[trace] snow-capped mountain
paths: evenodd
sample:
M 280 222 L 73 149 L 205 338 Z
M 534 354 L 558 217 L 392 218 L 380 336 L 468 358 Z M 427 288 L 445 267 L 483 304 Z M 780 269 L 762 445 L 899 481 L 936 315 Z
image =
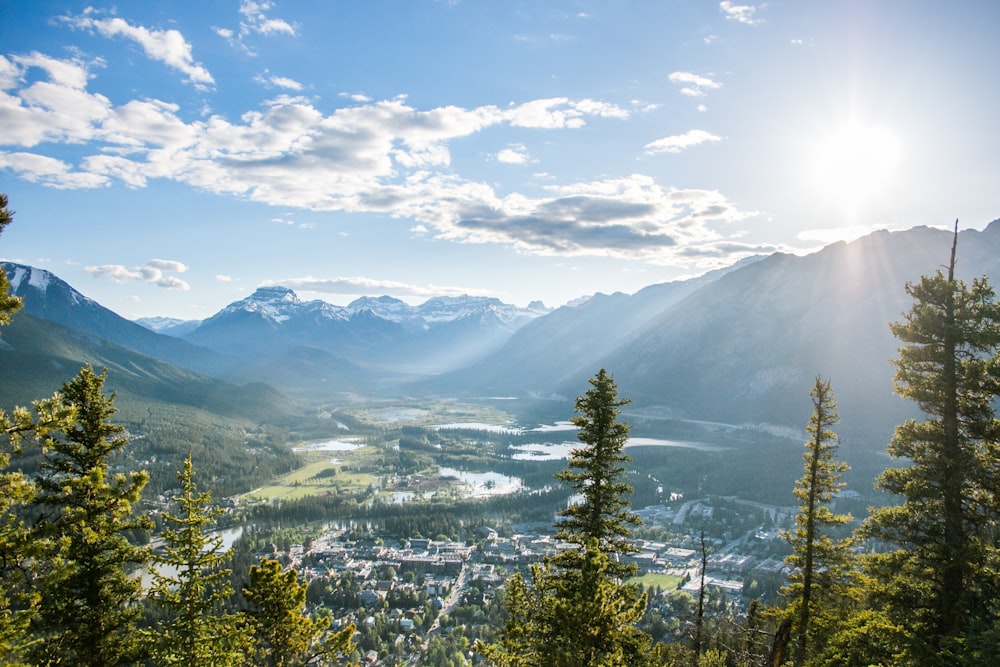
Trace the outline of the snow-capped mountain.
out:
M 23 300 L 23 312 L 39 319 L 51 321 L 71 329 L 115 343 L 182 367 L 207 373 L 217 373 L 225 363 L 217 354 L 179 339 L 161 335 L 122 317 L 81 293 L 47 270 L 6 261 L 3 265 L 11 285 L 11 293 Z
M 191 332 L 201 324 L 201 320 L 183 320 L 178 318 L 166 317 L 145 317 L 134 320 L 136 323 L 150 330 L 161 334 L 179 337 Z
M 181 334 L 186 340 L 227 353 L 261 358 L 287 354 L 290 349 L 299 346 L 321 350 L 356 363 L 381 365 L 390 364 L 398 368 L 443 370 L 457 368 L 497 349 L 515 332 L 530 321 L 549 311 L 539 302 L 528 308 L 519 308 L 494 298 L 467 296 L 433 298 L 417 306 L 389 296 L 360 298 L 343 307 L 320 300 L 302 301 L 292 289 L 280 286 L 260 287 L 250 296 L 230 304 L 189 332 Z
M 292 289 L 279 286 L 260 287 L 251 295 L 227 306 L 204 323 L 241 313 L 251 313 L 276 323 L 303 317 L 319 317 L 346 322 L 364 312 L 388 322 L 432 325 L 490 314 L 513 329 L 549 311 L 541 302 L 533 302 L 527 309 L 507 304 L 495 298 L 470 296 L 434 297 L 420 305 L 412 306 L 401 300 L 390 296 L 358 298 L 346 306 L 337 306 L 321 300 L 302 301 Z

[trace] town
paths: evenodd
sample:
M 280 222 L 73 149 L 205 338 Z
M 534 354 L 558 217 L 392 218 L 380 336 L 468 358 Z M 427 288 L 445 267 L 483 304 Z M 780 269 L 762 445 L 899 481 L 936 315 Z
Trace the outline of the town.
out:
M 338 625 L 354 623 L 358 662 L 377 666 L 451 664 L 457 654 L 473 664 L 478 659 L 473 649 L 476 640 L 489 640 L 498 629 L 502 587 L 509 577 L 549 558 L 570 545 L 554 540 L 554 523 L 536 522 L 511 526 L 508 535 L 484 526 L 460 541 L 398 536 L 337 524 L 284 549 L 270 542 L 254 555 L 279 560 L 308 582 L 307 598 L 311 613 L 329 614 Z M 636 533 L 660 539 L 633 539 L 636 552 L 628 557 L 640 567 L 638 580 L 650 593 L 649 625 L 663 632 L 657 639 L 671 640 L 671 633 L 682 632 L 701 585 L 722 613 L 743 614 L 752 598 L 772 601 L 789 573 L 783 557 L 790 551 L 779 530 L 790 526 L 798 508 L 772 506 L 731 497 L 707 497 L 636 509 L 644 524 Z

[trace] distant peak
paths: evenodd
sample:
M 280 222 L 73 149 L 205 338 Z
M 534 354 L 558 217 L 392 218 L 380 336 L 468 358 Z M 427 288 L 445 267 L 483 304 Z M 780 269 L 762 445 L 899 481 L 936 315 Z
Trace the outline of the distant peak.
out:
M 361 297 L 353 301 L 349 304 L 348 308 L 352 310 L 359 310 L 376 306 L 394 306 L 405 305 L 405 301 L 386 295 L 377 297 L 373 297 L 367 296 Z
M 274 301 L 278 300 L 292 302 L 299 302 L 297 295 L 292 289 L 282 286 L 267 286 L 259 287 L 247 300 L 268 301 Z

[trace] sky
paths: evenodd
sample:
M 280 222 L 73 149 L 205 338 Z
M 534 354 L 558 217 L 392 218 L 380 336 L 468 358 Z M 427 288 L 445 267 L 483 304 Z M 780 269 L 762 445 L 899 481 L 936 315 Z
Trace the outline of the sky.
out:
M 121 316 L 203 319 L 265 285 L 287 285 L 304 300 L 321 299 L 343 306 L 361 296 L 391 295 L 415 305 L 436 296 L 491 296 L 521 306 L 538 299 L 552 308 L 594 293 L 625 292 L 731 265 L 744 257 L 780 251 L 802 253 L 870 232 L 923 225 L 980 229 L 1000 215 L 1000 4 L 994 0 L 943 2 L 915 0 L 780 0 L 751 4 L 730 0 L 486 1 L 149 0 L 106 5 L 98 2 L 0 0 L 0 191 L 7 194 L 16 217 L 0 239 L 0 258 L 46 268 Z

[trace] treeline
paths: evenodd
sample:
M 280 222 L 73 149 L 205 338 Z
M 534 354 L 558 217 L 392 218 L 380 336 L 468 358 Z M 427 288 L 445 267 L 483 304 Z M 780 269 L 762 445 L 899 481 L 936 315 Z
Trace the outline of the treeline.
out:
M 305 614 L 305 584 L 275 561 L 265 559 L 244 569 L 237 611 L 232 611 L 235 594 L 230 551 L 222 550 L 221 537 L 212 531 L 218 510 L 211 503 L 210 493 L 198 491 L 191 455 L 176 476 L 177 486 L 160 518 L 163 526 L 156 550 L 136 544 L 136 534 L 150 531 L 152 520 L 134 510 L 149 477 L 145 471 L 116 471 L 110 463 L 128 444 L 121 426 L 112 423 L 113 398 L 102 392 L 105 376 L 86 366 L 51 399 L 37 402 L 34 413 L 20 409 L 9 417 L 0 413 L 0 423 L 15 449 L 29 433 L 39 439 L 42 460 L 34 478 L 8 467 L 10 452 L 3 455 L 4 472 L 0 476 L 0 608 L 0 656 L 5 664 L 110 666 L 121 665 L 274 665 L 339 664 L 350 655 L 353 626 L 331 631 L 331 618 L 313 618 Z M 152 580 L 148 591 L 143 588 L 141 573 L 148 572 Z

